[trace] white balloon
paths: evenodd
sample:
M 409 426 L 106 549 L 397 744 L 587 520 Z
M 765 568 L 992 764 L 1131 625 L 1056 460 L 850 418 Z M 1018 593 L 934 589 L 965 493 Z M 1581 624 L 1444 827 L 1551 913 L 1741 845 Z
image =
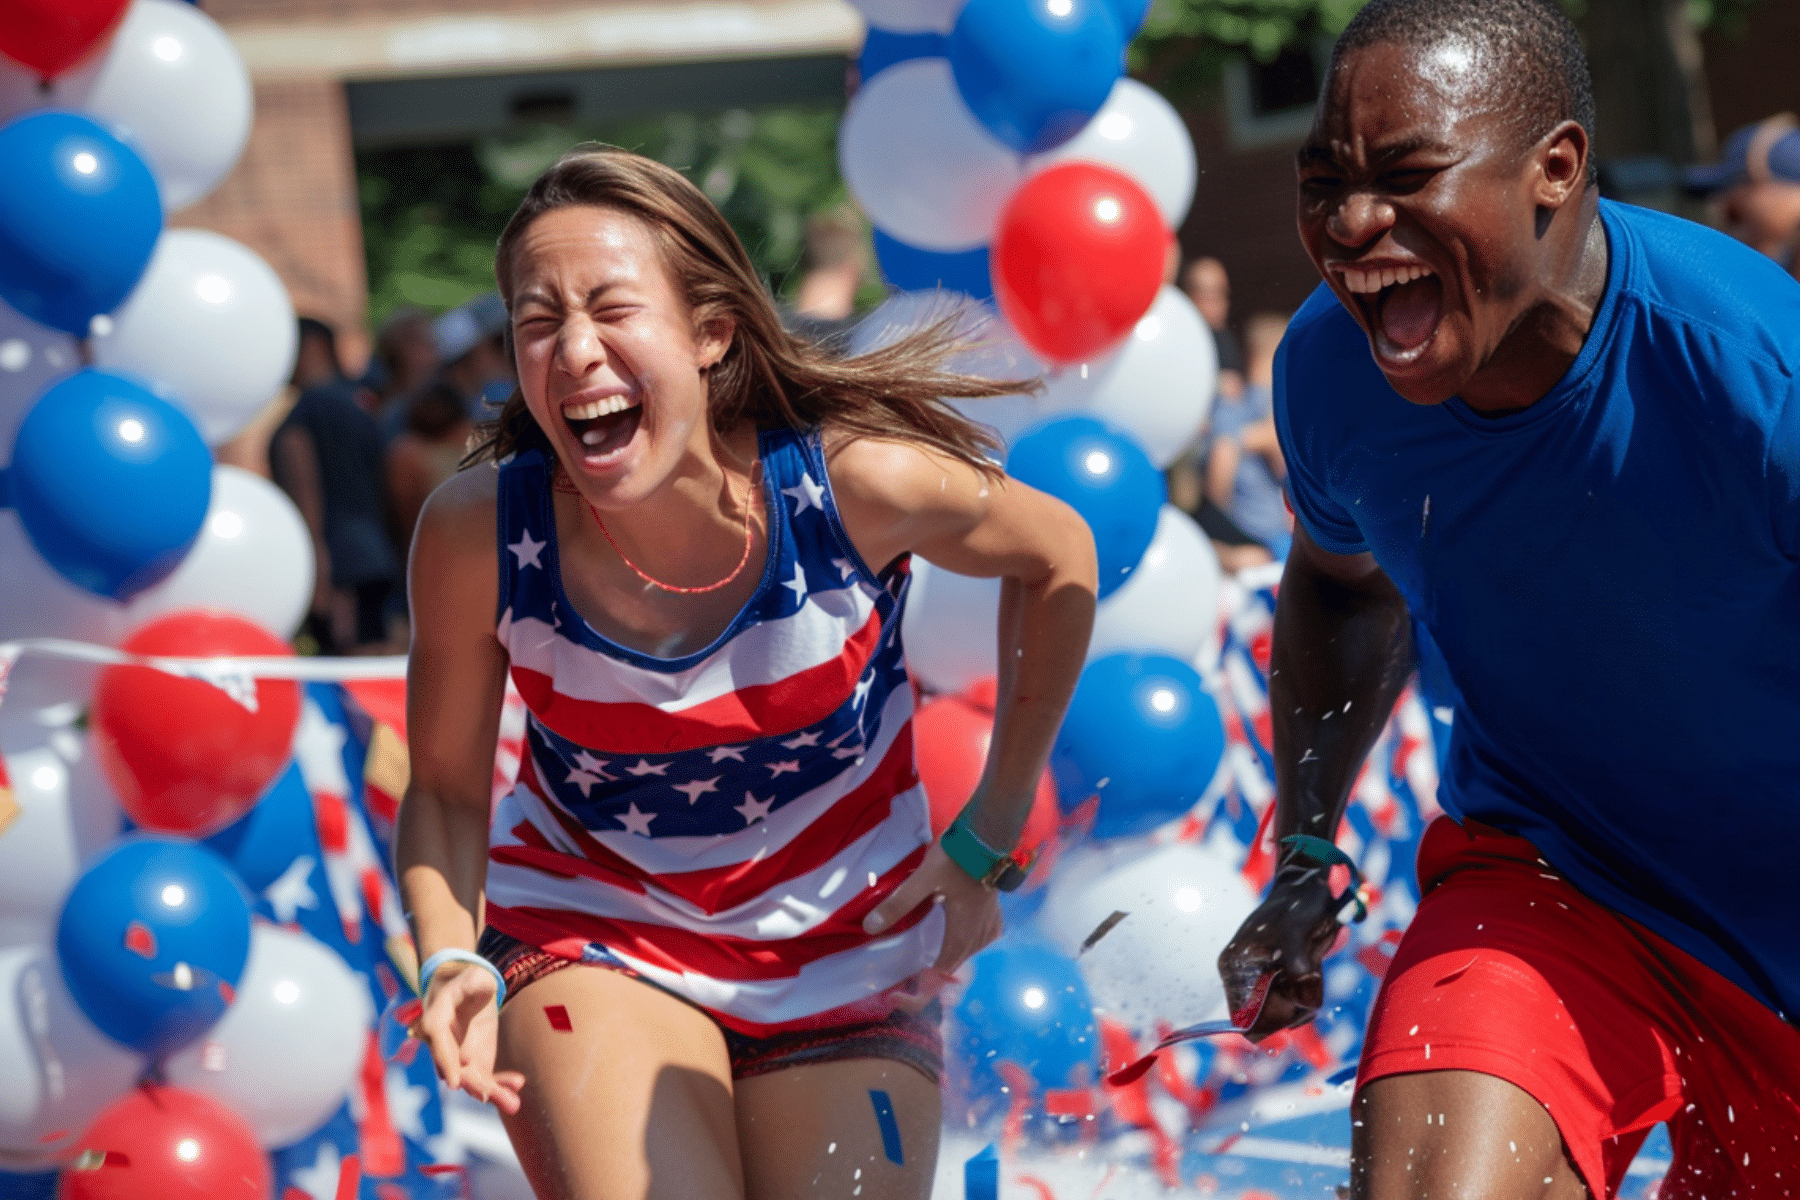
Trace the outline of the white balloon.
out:
M 250 132 L 253 110 L 252 88 L 246 68 L 228 37 L 210 17 L 182 0 L 133 0 L 103 55 L 59 75 L 44 91 L 31 71 L 12 63 L 0 69 L 0 121 L 30 110 L 49 108 L 84 111 L 125 134 L 155 173 L 165 212 L 179 210 L 206 195 L 227 175 L 240 157 Z
M 109 646 L 115 645 L 125 636 L 125 606 L 75 587 L 47 564 L 26 537 L 15 510 L 0 510 L 0 642 L 39 637 L 68 639 Z M 19 659 L 8 675 L 5 696 L 0 698 L 0 714 L 88 699 L 98 667 L 29 655 Z
M 0 302 L 0 469 L 9 465 L 18 428 L 37 399 L 50 385 L 80 368 L 79 348 L 75 338 L 32 322 Z
M 1080 958 L 1096 1006 L 1140 1033 L 1151 1031 L 1159 1020 L 1178 1026 L 1228 1015 L 1215 959 L 1258 901 L 1227 855 L 1187 841 L 1147 847 L 1141 841 L 1079 849 L 1059 863 L 1038 919 L 1040 929 L 1066 953 L 1075 954 L 1085 939 L 1114 911 L 1128 915 Z
M 0 742 L 15 809 L 11 820 L 0 832 L 0 946 L 35 941 L 52 943 L 63 900 L 86 864 L 112 844 L 123 828 L 119 802 L 97 764 L 88 738 L 64 722 L 76 714 L 72 705 L 27 713 L 10 703 Z
M 951 31 L 965 0 L 850 0 L 870 25 L 895 33 L 918 33 L 933 32 L 947 34 Z
M 205 1037 L 167 1060 L 168 1082 L 213 1096 L 246 1120 L 266 1149 L 288 1145 L 310 1135 L 336 1112 L 360 1074 L 373 1014 L 367 988 L 336 952 L 307 934 L 261 923 L 253 926 L 249 960 L 232 1005 Z
M 315 565 L 312 542 L 302 516 L 285 493 L 259 475 L 227 464 L 214 467 L 211 504 L 199 538 L 172 576 L 132 600 L 126 608 L 129 625 L 134 628 L 157 616 L 183 608 L 208 607 L 237 613 L 284 639 L 296 632 L 312 599 Z
M 145 1070 L 146 1062 L 96 1031 L 67 992 L 58 963 L 49 943 L 33 942 L 0 949 L 0 1078 L 7 1080 L 0 1092 L 0 1169 L 24 1172 L 52 1169 L 102 1110 L 133 1086 Z
M 1164 653 L 1194 664 L 1206 675 L 1218 653 L 1219 625 L 1217 617 L 1220 568 L 1212 544 L 1195 522 L 1178 508 L 1165 504 L 1160 512 L 1153 540 L 1130 579 L 1098 605 L 1088 651 L 1088 662 L 1111 653 L 1126 651 Z
M 1130 434 L 1160 468 L 1169 466 L 1194 442 L 1210 413 L 1218 377 L 1215 343 L 1199 312 L 1179 289 L 1165 286 L 1122 347 L 1095 363 L 1065 368 L 1048 380 L 1041 404 L 1047 415 L 1089 414 Z
M 1000 580 L 974 578 L 951 573 L 916 557 L 912 561 L 912 581 L 902 622 L 902 637 L 909 674 L 931 691 L 958 692 L 978 679 L 997 675 L 997 638 Z
M 923 58 L 897 63 L 863 84 L 851 101 L 839 131 L 839 162 L 847 187 L 874 224 L 897 239 L 920 248 L 945 252 L 969 250 L 991 241 L 1003 207 L 1023 177 L 1021 158 L 986 132 L 967 109 L 957 92 L 947 58 Z
M 897 292 L 875 309 L 851 332 L 850 351 L 858 356 L 882 348 L 948 320 L 955 320 L 955 335 L 968 340 L 968 348 L 952 356 L 944 365 L 950 371 L 992 379 L 1030 381 L 1041 375 L 1044 368 L 990 306 L 959 293 L 939 290 Z M 1004 445 L 1041 418 L 1040 403 L 1035 395 L 1024 393 L 1009 396 L 969 399 L 947 398 L 946 403 L 971 420 L 989 427 Z
M 1155 201 L 1168 229 L 1179 228 L 1191 207 L 1196 184 L 1197 164 L 1192 138 L 1181 116 L 1156 90 L 1125 75 L 1117 81 L 1106 102 L 1077 136 L 1049 153 L 1030 158 L 1029 170 L 1032 175 L 1057 164 L 1073 161 L 1098 162 L 1118 169 L 1139 183 Z
M 223 235 L 200 229 L 172 229 L 162 234 L 142 280 L 105 329 L 90 340 L 96 366 L 138 376 L 153 390 L 178 404 L 192 418 L 209 445 L 216 445 L 243 429 L 282 388 L 292 371 L 297 341 L 296 317 L 286 290 L 276 273 L 255 253 Z

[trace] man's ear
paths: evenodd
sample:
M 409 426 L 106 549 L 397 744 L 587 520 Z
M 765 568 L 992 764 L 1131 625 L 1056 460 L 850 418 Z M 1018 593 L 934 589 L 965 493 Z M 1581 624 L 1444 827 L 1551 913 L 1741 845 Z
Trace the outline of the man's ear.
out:
M 1533 184 L 1533 199 L 1540 208 L 1555 210 L 1582 196 L 1587 186 L 1589 143 L 1587 131 L 1579 124 L 1571 120 L 1563 122 L 1541 139 L 1535 151 L 1536 177 Z
M 706 370 L 717 364 L 729 350 L 736 332 L 735 318 L 721 315 L 709 318 L 701 323 L 697 331 L 696 346 L 699 368 Z

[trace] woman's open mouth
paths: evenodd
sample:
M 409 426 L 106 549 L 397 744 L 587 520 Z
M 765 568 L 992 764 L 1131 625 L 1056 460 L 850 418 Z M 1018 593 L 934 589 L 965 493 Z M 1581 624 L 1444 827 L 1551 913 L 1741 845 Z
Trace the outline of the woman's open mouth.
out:
M 594 400 L 563 405 L 560 413 L 575 439 L 582 446 L 583 458 L 605 460 L 613 457 L 630 443 L 639 428 L 643 410 L 639 400 L 623 395 L 613 395 Z
M 1378 358 L 1388 366 L 1406 366 L 1420 358 L 1436 332 L 1442 317 L 1443 290 L 1440 279 L 1428 268 L 1420 264 L 1387 267 L 1363 268 L 1346 265 L 1338 268 L 1346 290 L 1354 296 L 1375 343 Z

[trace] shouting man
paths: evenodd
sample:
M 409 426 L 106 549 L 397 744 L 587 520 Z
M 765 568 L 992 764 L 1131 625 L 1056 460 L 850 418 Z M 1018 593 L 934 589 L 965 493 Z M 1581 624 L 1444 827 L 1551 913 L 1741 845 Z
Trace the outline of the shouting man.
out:
M 1276 367 L 1275 408 L 1298 524 L 1279 599 L 1271 685 L 1279 791 L 1275 834 L 1334 837 L 1353 777 L 1411 670 L 1414 621 L 1437 643 L 1458 693 L 1440 818 L 1423 837 L 1418 866 L 1424 898 L 1371 1014 L 1354 1106 L 1353 1195 L 1378 1199 L 1612 1196 L 1650 1126 L 1667 1121 L 1676 1153 L 1662 1197 L 1766 1197 L 1800 1193 L 1800 898 L 1792 862 L 1800 841 L 1800 285 L 1746 246 L 1683 220 L 1600 200 L 1593 182 L 1591 85 L 1576 32 L 1553 0 L 1372 0 L 1339 40 L 1311 135 L 1299 153 L 1298 231 L 1325 282 L 1294 319 Z M 1269 895 L 1220 958 L 1234 1009 L 1272 977 L 1254 1038 L 1309 1019 L 1323 1000 L 1319 961 L 1332 947 L 1338 903 L 1305 844 L 1289 844 Z

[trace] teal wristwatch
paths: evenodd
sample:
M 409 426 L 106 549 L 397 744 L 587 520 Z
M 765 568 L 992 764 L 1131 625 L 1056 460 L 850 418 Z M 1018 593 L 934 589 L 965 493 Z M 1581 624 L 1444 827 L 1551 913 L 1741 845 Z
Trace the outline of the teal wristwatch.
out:
M 960 813 L 938 840 L 948 857 L 978 882 L 999 891 L 1012 892 L 1022 884 L 1029 874 L 1030 860 L 1023 861 L 1015 854 L 996 851 L 988 847 L 968 826 Z

